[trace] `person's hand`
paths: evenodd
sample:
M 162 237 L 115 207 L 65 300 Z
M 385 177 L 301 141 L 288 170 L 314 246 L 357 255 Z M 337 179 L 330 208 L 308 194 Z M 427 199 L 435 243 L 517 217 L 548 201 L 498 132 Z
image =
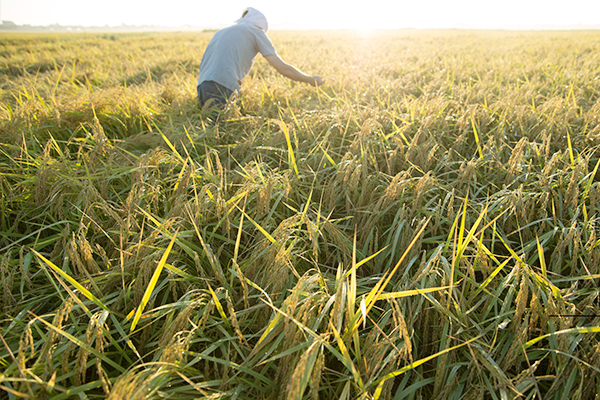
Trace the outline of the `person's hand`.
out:
M 315 75 L 311 77 L 312 83 L 310 83 L 314 86 L 319 86 L 326 82 L 325 81 L 325 80 L 318 75 Z

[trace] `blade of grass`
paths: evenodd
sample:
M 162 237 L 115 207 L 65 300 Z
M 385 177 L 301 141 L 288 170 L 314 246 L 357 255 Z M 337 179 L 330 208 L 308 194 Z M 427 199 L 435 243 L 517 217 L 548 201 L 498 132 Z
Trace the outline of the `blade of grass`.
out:
M 478 152 L 480 159 L 484 160 L 483 159 L 483 155 L 479 138 L 478 132 L 473 116 L 471 116 L 471 122 L 475 140 L 477 147 Z
M 133 332 L 150 297 L 156 285 L 163 268 L 175 242 L 177 235 L 177 231 L 175 233 L 157 266 L 139 305 L 135 314 L 130 330 L 130 332 Z
M 575 168 L 575 161 L 573 148 L 571 140 L 570 131 L 570 129 L 567 129 L 567 142 L 568 146 L 569 154 L 571 165 L 572 168 Z
M 334 334 L 338 347 L 341 353 L 340 355 L 341 357 L 340 361 L 342 361 L 346 367 L 350 370 L 354 378 L 355 382 L 364 392 L 366 391 L 360 374 L 355 365 L 344 341 L 335 327 L 331 321 L 329 323 L 330 328 Z
M 288 150 L 288 162 L 290 166 L 295 172 L 295 173 L 299 178 L 299 173 L 294 152 L 292 145 L 290 136 L 286 125 L 284 121 L 283 122 L 283 117 L 280 110 L 279 116 L 281 120 L 274 120 L 283 132 L 286 139 L 287 146 Z
M 326 149 L 325 150 L 322 146 L 323 142 L 322 142 L 318 144 L 319 148 L 320 148 L 327 159 L 332 165 L 336 170 L 339 169 L 337 164 L 329 154 Z
M 139 360 L 143 360 L 137 349 L 133 343 L 130 338 L 125 332 L 121 324 L 113 314 L 110 315 L 110 316 L 113 323 L 115 327 L 125 341 L 127 345 L 134 353 L 138 358 Z M 124 357 L 129 361 L 129 357 L 124 354 Z
M 208 259 L 209 263 L 215 274 L 221 283 L 229 290 L 229 287 L 224 275 L 224 273 L 220 263 L 216 256 L 214 254 L 210 247 L 205 241 L 193 217 L 191 209 L 186 205 L 186 211 L 189 216 L 197 236 Z
M 449 288 L 451 286 L 442 286 L 444 287 L 439 287 L 420 289 L 416 289 L 398 292 L 392 292 L 384 293 L 379 296 L 379 299 L 383 300 L 393 298 L 399 298 L 408 297 L 416 295 L 420 295 L 433 292 L 444 290 Z
M 478 287 L 474 294 L 474 296 L 476 296 L 487 287 L 492 280 L 497 276 L 512 259 L 512 257 L 510 257 L 498 266 Z
M 350 276 L 353 270 L 355 271 L 363 265 L 367 263 L 369 261 L 374 258 L 388 248 L 388 246 L 386 246 L 375 253 L 363 259 L 357 263 L 356 264 L 352 269 L 345 273 L 346 278 Z
M 249 216 L 241 209 L 237 207 L 240 212 L 256 227 L 270 242 L 274 244 L 277 243 L 276 239 L 275 239 L 261 226 Z
M 357 290 L 356 263 L 356 252 L 357 230 L 355 226 L 354 238 L 353 236 L 352 261 L 350 278 L 350 282 L 348 286 L 348 291 L 347 300 L 348 304 L 347 308 L 348 316 L 348 321 L 354 321 L 355 317 L 355 313 Z M 360 340 L 358 334 L 358 329 L 351 330 L 355 354 L 357 359 L 362 359 L 360 348 Z M 362 312 L 366 312 L 365 307 L 364 306 Z M 364 315 L 363 320 L 365 319 L 366 315 Z
M 36 256 L 53 270 L 69 282 L 79 290 L 84 296 L 103 309 L 108 311 L 108 308 L 95 296 L 73 278 L 49 260 L 47 259 L 35 250 L 31 248 L 31 250 Z
M 29 312 L 34 316 L 35 320 L 39 320 L 49 328 L 72 342 L 79 347 L 81 347 L 95 356 L 108 364 L 123 374 L 125 372 L 125 368 L 108 357 L 97 350 L 93 347 L 89 345 L 65 331 L 55 326 L 34 314 Z
M 542 275 L 547 279 L 547 270 L 545 260 L 544 253 L 542 245 L 541 245 L 538 237 L 536 235 L 536 238 L 538 253 Z
M 355 382 L 364 393 L 365 390 L 364 385 L 359 373 L 354 364 L 345 344 L 338 331 L 330 320 L 329 325 L 333 331 L 338 343 L 339 351 L 315 332 L 293 317 L 275 306 L 271 303 L 261 298 L 260 300 L 271 307 L 275 312 L 292 321 L 295 325 L 314 339 L 321 342 L 327 349 L 333 355 L 350 371 L 351 371 L 355 379 Z
M 388 274 L 387 271 L 368 294 L 365 299 L 366 309 L 367 315 L 380 297 L 383 291 L 410 251 L 425 230 L 431 217 L 427 219 L 427 220 L 416 234 L 395 266 Z M 362 322 L 362 317 L 351 326 L 353 330 L 358 328 Z
M 373 400 L 378 400 L 382 393 L 384 383 L 389 379 L 394 378 L 423 364 L 444 354 L 457 349 L 466 345 L 480 338 L 482 336 L 478 336 L 458 345 L 449 348 L 429 356 L 416 361 L 396 371 L 390 373 L 386 375 L 373 383 L 378 385 L 373 395 Z
M 153 124 L 156 128 L 165 142 L 171 150 L 177 157 L 181 162 L 185 164 L 185 160 L 178 152 L 170 141 L 160 129 L 158 125 L 154 123 Z
M 583 200 L 587 199 L 589 192 L 594 181 L 594 179 L 596 175 L 600 165 L 600 159 L 599 159 L 590 175 L 588 180 L 587 181 L 582 198 Z
M 213 301 L 222 319 L 227 326 L 230 326 L 228 318 L 218 297 L 210 285 L 208 285 L 208 288 L 211 295 L 213 299 Z
M 600 327 L 579 327 L 577 328 L 571 328 L 551 333 L 546 334 L 533 339 L 525 343 L 525 347 L 526 349 L 530 347 L 536 343 L 546 338 L 553 337 L 564 334 L 573 334 L 596 333 L 600 333 Z
M 2 342 L 8 353 L 19 371 L 19 375 L 20 374 L 22 379 L 26 379 L 25 375 L 21 366 L 17 361 L 13 353 L 8 345 L 5 340 L 4 337 L 0 331 L 0 339 Z M 33 398 L 34 396 L 33 392 L 29 384 L 26 381 L 26 385 L 30 396 L 26 395 L 23 396 L 26 398 Z

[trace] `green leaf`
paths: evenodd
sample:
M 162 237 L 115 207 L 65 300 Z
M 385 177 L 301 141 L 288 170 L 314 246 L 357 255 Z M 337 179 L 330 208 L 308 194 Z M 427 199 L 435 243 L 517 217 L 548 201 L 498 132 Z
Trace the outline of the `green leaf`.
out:
M 383 388 L 383 386 L 387 380 L 391 379 L 415 368 L 423 364 L 444 354 L 457 349 L 466 345 L 480 338 L 482 336 L 478 336 L 467 341 L 461 344 L 444 350 L 427 357 L 423 358 L 412 363 L 396 371 L 390 373 L 386 375 L 377 381 L 374 382 L 378 384 L 372 399 L 376 400 L 380 398 Z
M 175 240 L 177 236 L 177 231 L 173 236 L 173 237 L 157 266 L 139 305 L 136 312 L 131 326 L 130 331 L 133 332 L 139 320 L 144 309 L 147 304 L 150 297 L 156 285 L 163 268 L 170 253 L 174 244 Z
M 76 337 L 61 329 L 55 326 L 41 318 L 36 316 L 36 319 L 40 321 L 54 331 L 58 333 L 66 338 L 78 346 L 84 348 L 84 349 L 100 359 L 110 365 L 121 373 L 125 372 L 125 369 L 123 367 L 101 353 L 97 350 Z
M 33 249 L 30 250 L 41 260 L 53 270 L 69 282 L 87 298 L 97 305 L 103 309 L 108 311 L 108 308 L 96 297 L 84 287 L 76 280 L 69 275 L 64 271 L 49 260 Z
M 559 331 L 543 335 L 533 339 L 525 343 L 525 347 L 526 349 L 530 347 L 536 343 L 546 338 L 558 335 L 567 334 L 573 334 L 596 333 L 600 333 L 600 327 L 579 327 L 577 328 L 572 328 Z

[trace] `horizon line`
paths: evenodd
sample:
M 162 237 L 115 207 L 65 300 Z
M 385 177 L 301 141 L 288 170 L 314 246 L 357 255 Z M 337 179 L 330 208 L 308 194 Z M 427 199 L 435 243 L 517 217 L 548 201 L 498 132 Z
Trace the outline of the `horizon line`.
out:
M 497 25 L 471 24 L 462 24 L 461 23 L 443 26 L 411 26 L 372 28 L 359 29 L 355 28 L 337 27 L 326 27 L 304 26 L 300 25 L 292 26 L 281 24 L 275 24 L 270 27 L 270 31 L 279 30 L 296 30 L 300 31 L 305 30 L 339 31 L 382 31 L 405 30 L 506 30 L 510 31 L 523 30 L 549 31 L 564 30 L 600 30 L 600 24 L 533 24 L 529 25 L 525 24 L 501 24 Z M 0 23 L 0 30 L 4 31 L 29 29 L 54 31 L 55 29 L 68 30 L 81 30 L 85 29 L 98 30 L 104 29 L 112 31 L 118 31 L 119 29 L 132 30 L 146 30 L 150 28 L 163 31 L 175 31 L 184 29 L 190 31 L 215 31 L 231 25 L 227 24 L 207 26 L 189 24 L 173 25 L 155 25 L 151 24 L 139 25 L 134 25 L 123 23 L 119 25 L 64 25 L 57 23 L 45 25 L 17 24 L 8 20 L 2 20 Z

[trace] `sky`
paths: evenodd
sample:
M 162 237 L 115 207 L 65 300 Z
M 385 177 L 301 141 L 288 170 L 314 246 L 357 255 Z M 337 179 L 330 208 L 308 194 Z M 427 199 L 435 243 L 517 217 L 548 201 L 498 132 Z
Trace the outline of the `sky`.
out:
M 13 22 L 19 25 L 38 25 L 89 26 L 150 25 L 175 27 L 189 25 L 205 28 L 219 28 L 230 25 L 238 18 L 245 7 L 255 7 L 265 14 L 272 29 L 357 29 L 436 28 L 497 28 L 510 29 L 569 28 L 588 25 L 600 26 L 600 0 L 365 0 L 361 1 L 349 0 L 307 0 L 292 2 L 277 0 L 0 0 L 0 20 Z

